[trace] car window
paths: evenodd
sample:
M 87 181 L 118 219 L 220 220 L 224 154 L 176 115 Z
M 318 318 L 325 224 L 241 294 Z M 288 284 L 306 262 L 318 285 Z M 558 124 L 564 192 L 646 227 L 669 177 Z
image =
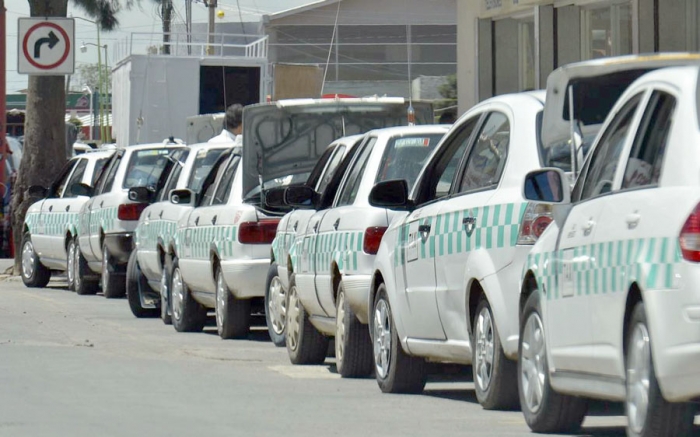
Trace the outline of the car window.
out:
M 97 181 L 100 176 L 105 169 L 106 164 L 109 162 L 109 158 L 101 158 L 95 162 L 95 164 L 93 172 L 92 179 L 90 183 L 93 187 L 96 186 Z
M 104 175 L 104 178 L 100 182 L 101 186 L 97 194 L 105 193 L 111 191 L 115 176 L 122 158 L 124 154 L 120 154 L 114 158 L 109 165 L 109 166 Z
M 419 174 L 430 155 L 444 135 L 442 134 L 429 134 L 427 135 L 410 135 L 398 137 L 390 139 L 384 152 L 375 183 L 391 180 L 402 179 L 406 181 L 410 192 Z
M 619 161 L 620 154 L 628 136 L 635 113 L 641 99 L 641 92 L 627 102 L 614 117 L 606 130 L 602 135 L 592 155 L 582 182 L 580 194 L 575 189 L 575 196 L 579 196 L 579 200 L 585 200 L 611 191 L 614 177 Z
M 344 145 L 340 145 L 335 148 L 335 152 L 326 167 L 326 169 L 316 187 L 315 188 L 316 193 L 323 193 L 337 171 L 345 153 L 346 148 Z
M 157 190 L 157 185 L 163 171 L 167 168 L 170 161 L 169 154 L 174 150 L 165 148 L 160 148 L 156 149 L 135 150 L 131 155 L 125 174 L 122 188 L 143 187 L 149 187 Z
M 218 148 L 216 149 L 203 149 L 198 151 L 194 161 L 192 170 L 186 187 L 190 189 L 195 193 L 199 192 L 205 179 L 219 158 L 226 149 Z
M 73 159 L 68 161 L 61 171 L 57 179 L 52 186 L 52 190 L 50 190 L 49 197 L 61 197 L 64 191 L 67 184 L 69 178 L 74 167 L 76 165 L 77 159 Z
M 234 178 L 237 171 L 240 160 L 239 156 L 235 156 L 229 163 L 224 172 L 216 189 L 211 205 L 219 205 L 227 203 L 231 192 Z
M 465 168 L 459 186 L 459 193 L 467 192 L 489 188 L 494 188 L 498 185 L 506 163 L 510 138 L 510 126 L 508 118 L 504 113 L 494 112 L 489 114 L 469 152 Z
M 671 128 L 676 103 L 676 99 L 671 95 L 665 92 L 655 91 L 650 98 L 639 128 L 628 160 L 622 185 L 623 189 L 643 187 L 658 184 L 660 176 L 662 162 Z
M 371 138 L 362 146 L 363 148 L 361 152 L 353 163 L 350 169 L 346 180 L 340 193 L 339 199 L 337 203 L 337 206 L 349 205 L 354 203 L 356 197 L 361 183 L 363 173 L 374 145 L 378 141 L 376 137 Z
M 74 171 L 69 180 L 62 195 L 63 198 L 68 198 L 77 197 L 72 190 L 74 186 L 82 181 L 84 175 L 87 168 L 88 163 L 88 159 L 80 159 L 77 164 Z
M 180 162 L 173 168 L 160 195 L 159 200 L 163 201 L 168 199 L 170 191 L 176 189 L 178 181 L 182 172 L 183 166 Z
M 312 170 L 305 184 L 310 187 L 316 187 L 319 183 L 324 171 L 325 170 L 330 159 L 334 156 L 334 152 L 340 147 L 335 145 L 327 148 L 321 156 Z

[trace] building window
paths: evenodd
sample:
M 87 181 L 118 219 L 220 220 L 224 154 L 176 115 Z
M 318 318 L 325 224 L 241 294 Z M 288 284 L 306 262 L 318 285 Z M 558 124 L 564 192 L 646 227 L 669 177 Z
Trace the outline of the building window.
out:
M 518 39 L 519 75 L 519 86 L 520 90 L 532 90 L 537 88 L 535 74 L 535 25 L 534 18 L 530 17 L 519 21 L 518 26 L 518 30 L 519 34 Z
M 581 13 L 582 45 L 582 59 L 594 59 L 609 56 L 623 55 L 632 53 L 632 11 L 629 2 L 599 5 L 583 8 Z

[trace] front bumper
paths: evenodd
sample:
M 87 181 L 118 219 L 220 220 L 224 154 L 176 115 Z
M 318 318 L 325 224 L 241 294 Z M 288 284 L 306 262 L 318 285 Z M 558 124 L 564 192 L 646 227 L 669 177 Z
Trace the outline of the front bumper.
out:
M 221 268 L 227 285 L 235 297 L 240 298 L 265 297 L 265 284 L 270 264 L 270 258 L 264 259 L 250 259 L 221 261 Z
M 128 262 L 131 253 L 134 247 L 133 244 L 133 233 L 130 232 L 126 233 L 122 233 L 106 234 L 104 238 L 104 243 L 112 257 L 112 259 L 115 264 L 125 266 Z
M 346 299 L 350 307 L 355 314 L 358 320 L 363 324 L 367 324 L 369 319 L 368 316 L 369 300 L 370 290 L 372 279 L 372 275 L 345 275 L 342 279 Z

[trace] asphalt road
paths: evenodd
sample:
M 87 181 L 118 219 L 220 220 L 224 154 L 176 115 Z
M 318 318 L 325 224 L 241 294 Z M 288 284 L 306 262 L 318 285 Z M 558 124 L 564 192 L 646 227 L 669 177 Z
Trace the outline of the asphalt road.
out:
M 263 327 L 256 328 L 248 340 L 221 341 L 212 325 L 203 333 L 181 334 L 157 319 L 135 319 L 124 299 L 107 300 L 101 296 L 77 296 L 53 281 L 47 289 L 28 289 L 16 278 L 0 278 L 0 436 L 194 436 L 383 436 L 531 436 L 520 412 L 485 412 L 476 402 L 471 381 L 454 369 L 448 377 L 435 375 L 422 395 L 385 395 L 380 392 L 374 379 L 343 380 L 335 373 L 332 357 L 322 366 L 290 366 L 285 349 L 272 346 Z M 596 404 L 596 413 L 585 420 L 582 436 L 624 436 L 624 418 L 618 405 Z

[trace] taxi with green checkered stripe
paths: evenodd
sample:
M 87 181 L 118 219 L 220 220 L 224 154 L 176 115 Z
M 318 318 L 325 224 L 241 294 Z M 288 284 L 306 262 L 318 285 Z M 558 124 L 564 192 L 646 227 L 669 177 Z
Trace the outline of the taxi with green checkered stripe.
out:
M 687 66 L 676 66 L 646 73 L 625 91 L 608 116 L 587 160 L 572 168 L 579 174 L 572 189 L 567 176 L 559 168 L 547 168 L 531 172 L 525 179 L 523 195 L 533 203 L 552 209 L 554 221 L 533 247 L 523 271 L 520 302 L 520 353 L 518 377 L 522 410 L 532 431 L 557 432 L 578 429 L 587 412 L 587 399 L 602 399 L 625 402 L 628 437 L 691 436 L 700 390 L 700 200 L 700 154 L 696 151 L 700 140 L 700 68 L 697 55 L 660 55 L 660 59 L 684 59 Z
M 29 287 L 43 287 L 49 283 L 52 271 L 67 272 L 68 288 L 73 289 L 74 280 L 73 267 L 78 221 L 78 214 L 84 203 L 88 201 L 88 197 L 79 192 L 78 184 L 92 185 L 113 153 L 112 151 L 96 151 L 79 155 L 69 160 L 50 187 L 30 187 L 29 196 L 44 198 L 29 207 L 25 218 L 21 251 L 22 266 L 21 275 L 24 284 Z

